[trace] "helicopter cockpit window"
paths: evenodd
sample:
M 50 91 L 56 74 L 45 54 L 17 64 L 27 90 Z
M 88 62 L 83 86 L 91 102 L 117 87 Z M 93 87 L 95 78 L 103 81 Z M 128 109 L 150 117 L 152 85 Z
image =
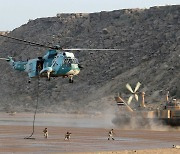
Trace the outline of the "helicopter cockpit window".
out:
M 78 60 L 76 58 L 70 59 L 72 58 L 68 58 L 64 59 L 64 64 L 78 64 Z
M 74 58 L 73 60 L 74 62 L 72 63 L 76 64 L 79 64 L 78 59 Z

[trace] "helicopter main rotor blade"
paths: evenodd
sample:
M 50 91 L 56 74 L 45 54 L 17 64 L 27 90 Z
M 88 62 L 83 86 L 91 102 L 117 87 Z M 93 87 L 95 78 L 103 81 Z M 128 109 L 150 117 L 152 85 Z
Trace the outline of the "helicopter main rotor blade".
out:
M 91 51 L 109 51 L 107 50 L 111 51 L 115 51 L 126 50 L 124 49 L 93 49 L 83 48 L 79 48 L 65 49 L 64 48 L 61 50 L 72 51 L 84 51 L 82 50 Z
M 48 48 L 58 50 L 58 49 L 68 51 L 84 51 L 82 50 L 91 51 L 115 51 L 126 50 L 124 49 L 96 49 L 82 48 L 73 48 L 69 49 L 58 47 L 60 46 L 56 46 L 52 47 L 54 46 L 49 46 L 34 42 L 28 41 L 23 39 L 17 38 L 10 36 L 0 34 L 0 36 L 7 38 L 8 38 L 19 41 L 26 43 L 29 43 L 24 45 L 28 45 L 35 46 Z
M 126 86 L 127 89 L 132 93 L 134 93 L 129 83 L 127 83 Z
M 139 81 L 136 85 L 134 92 L 135 93 L 139 88 L 141 84 Z
M 58 50 L 58 49 L 68 51 L 84 51 L 82 50 L 86 51 L 84 50 L 89 51 L 115 51 L 126 50 L 124 49 L 96 49 L 82 48 L 73 48 L 69 49 L 58 47 L 60 46 L 56 46 L 52 47 L 54 46 L 49 46 L 34 42 L 28 41 L 23 39 L 17 38 L 11 36 L 5 35 L 0 34 L 0 36 L 7 38 L 8 38 L 19 41 L 26 43 L 28 43 L 24 45 L 28 45 L 35 46 L 48 48 Z
M 32 42 L 25 40 L 17 38 L 10 36 L 0 34 L 0 36 L 7 38 L 8 38 L 19 41 L 23 42 L 28 43 L 27 46 L 28 44 L 33 46 L 34 45 L 41 47 L 43 47 L 53 49 L 57 49 L 57 47 L 55 47 L 43 45 L 39 43 Z

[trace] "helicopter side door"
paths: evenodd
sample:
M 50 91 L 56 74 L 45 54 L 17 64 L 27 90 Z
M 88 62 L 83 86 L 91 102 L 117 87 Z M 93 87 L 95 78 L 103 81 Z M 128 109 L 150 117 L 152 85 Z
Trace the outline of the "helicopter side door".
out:
M 54 72 L 54 75 L 58 76 L 61 74 L 58 73 L 61 68 L 62 70 L 62 65 L 64 61 L 64 55 L 63 57 L 62 53 L 59 53 L 54 59 L 52 62 L 52 69 L 54 70 L 53 74 Z
M 29 60 L 26 66 L 27 66 L 26 69 L 26 73 L 27 71 L 28 75 L 30 78 L 37 77 L 39 72 L 38 73 L 38 69 L 37 65 L 39 60 L 37 59 L 33 59 Z

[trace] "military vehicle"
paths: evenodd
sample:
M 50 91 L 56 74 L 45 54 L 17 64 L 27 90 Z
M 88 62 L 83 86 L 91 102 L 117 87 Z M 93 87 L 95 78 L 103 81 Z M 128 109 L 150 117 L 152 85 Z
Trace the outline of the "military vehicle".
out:
M 121 96 L 115 96 L 115 100 L 117 104 L 119 110 L 116 116 L 117 117 L 113 119 L 113 123 L 118 125 L 122 126 L 125 124 L 129 125 L 128 124 L 132 123 L 138 127 L 145 126 L 147 127 L 153 123 L 151 122 L 158 124 L 164 124 L 174 126 L 180 126 L 180 101 L 179 101 L 176 99 L 169 99 L 169 92 L 167 93 L 166 98 L 166 102 L 164 103 L 164 107 L 160 109 L 161 108 L 156 108 L 156 110 L 152 109 L 146 107 L 145 102 L 145 92 L 141 92 L 142 96 L 142 102 L 138 105 L 140 106 L 136 107 L 133 108 L 129 105 L 134 96 L 138 102 L 137 90 L 139 89 L 140 85 L 140 83 L 139 82 L 136 86 L 135 90 L 133 91 L 129 84 L 126 85 L 127 89 L 129 89 L 132 93 L 133 95 L 130 96 L 127 102 L 124 101 Z

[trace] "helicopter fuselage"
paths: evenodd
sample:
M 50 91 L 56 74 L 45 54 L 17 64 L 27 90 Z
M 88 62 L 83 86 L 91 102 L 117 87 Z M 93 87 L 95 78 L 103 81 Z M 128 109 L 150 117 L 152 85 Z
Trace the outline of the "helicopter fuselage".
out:
M 78 61 L 75 57 L 73 53 L 69 52 L 57 52 L 57 50 L 48 50 L 46 54 L 43 57 L 39 57 L 35 59 L 31 59 L 25 62 L 26 61 L 14 61 L 10 56 L 8 60 L 11 65 L 15 70 L 24 71 L 28 73 L 29 78 L 46 77 L 49 79 L 51 78 L 49 77 L 58 77 L 60 76 L 65 77 L 69 77 L 69 82 L 73 82 L 72 78 L 74 77 L 72 76 L 78 75 L 80 71 L 80 69 L 78 66 Z
M 62 46 L 57 45 L 53 47 L 54 46 L 49 46 L 34 42 L 33 42 L 18 38 L 8 35 L 4 35 L 0 34 L 0 37 L 4 37 L 10 39 L 22 42 L 26 43 L 24 44 L 26 45 L 49 48 L 49 49 L 43 57 L 39 57 L 35 59 L 31 59 L 25 62 L 23 61 L 15 61 L 10 57 L 6 58 L 2 58 L 0 57 L 1 60 L 4 60 L 9 61 L 10 64 L 15 70 L 24 71 L 28 73 L 29 78 L 46 77 L 50 80 L 50 77 L 58 77 L 60 76 L 65 77 L 69 77 L 69 82 L 71 83 L 73 82 L 72 78 L 74 77 L 72 76 L 78 75 L 80 71 L 80 68 L 83 68 L 83 66 L 79 64 L 77 59 L 75 58 L 73 53 L 71 52 L 66 52 L 69 51 L 114 51 L 125 50 L 123 49 L 99 49 L 79 48 L 70 48 L 72 49 L 66 48 L 68 49 L 60 47 Z M 60 52 L 58 51 L 61 50 Z

